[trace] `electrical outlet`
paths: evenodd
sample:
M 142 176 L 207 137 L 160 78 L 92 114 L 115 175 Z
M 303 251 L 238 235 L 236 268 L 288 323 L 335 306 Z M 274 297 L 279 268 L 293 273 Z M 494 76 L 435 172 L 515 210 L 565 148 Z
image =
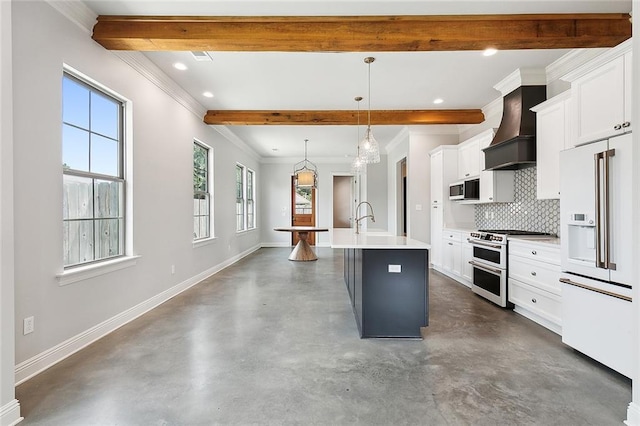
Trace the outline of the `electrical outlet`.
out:
M 171 265 L 171 273 L 172 275 L 175 274 L 175 265 Z
M 34 332 L 34 317 L 32 316 L 28 317 L 23 320 L 23 335 L 26 335 L 31 333 Z

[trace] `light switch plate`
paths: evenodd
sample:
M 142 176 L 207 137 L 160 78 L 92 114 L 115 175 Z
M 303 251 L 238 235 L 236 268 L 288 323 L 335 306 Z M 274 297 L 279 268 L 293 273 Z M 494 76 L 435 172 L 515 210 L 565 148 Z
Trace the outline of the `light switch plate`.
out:
M 388 264 L 388 272 L 391 273 L 401 273 L 401 265 Z

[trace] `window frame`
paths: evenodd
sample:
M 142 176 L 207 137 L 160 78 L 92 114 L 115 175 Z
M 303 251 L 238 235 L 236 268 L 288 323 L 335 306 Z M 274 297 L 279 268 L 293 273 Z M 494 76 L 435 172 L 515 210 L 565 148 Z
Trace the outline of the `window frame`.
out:
M 131 234 L 129 229 L 130 207 L 129 193 L 130 183 L 128 179 L 127 160 L 130 149 L 127 142 L 128 130 L 127 123 L 130 116 L 130 104 L 128 100 L 97 82 L 87 77 L 68 66 L 63 66 L 62 85 L 67 79 L 87 89 L 90 95 L 95 93 L 118 105 L 118 125 L 116 138 L 91 130 L 91 118 L 86 127 L 65 121 L 61 115 L 62 130 L 66 126 L 88 132 L 89 140 L 89 171 L 65 167 L 63 161 L 62 180 L 64 186 L 65 176 L 92 180 L 91 191 L 92 197 L 91 218 L 62 218 L 63 224 L 78 221 L 91 221 L 93 237 L 92 250 L 92 260 L 66 264 L 64 260 L 64 235 L 62 239 L 63 245 L 63 273 L 58 278 L 65 274 L 75 271 L 84 271 L 100 266 L 107 265 L 111 271 L 114 263 L 122 263 L 124 257 L 130 256 L 130 242 Z M 118 253 L 114 255 L 101 257 L 96 260 L 97 246 L 95 238 L 97 221 L 105 219 L 96 214 L 95 199 L 96 181 L 107 181 L 117 183 L 119 187 L 118 200 L 118 216 L 109 218 L 118 220 Z M 117 173 L 112 175 L 90 171 L 92 135 L 111 140 L 117 142 Z M 65 139 L 61 136 L 61 146 L 63 155 Z M 61 96 L 62 104 L 64 104 L 65 94 L 63 89 Z M 88 113 L 91 117 L 91 100 Z
M 235 171 L 236 175 L 235 183 L 236 203 L 236 232 L 239 233 L 257 229 L 256 206 L 256 172 L 240 163 L 236 163 Z M 250 227 L 250 215 L 253 221 Z M 242 180 L 240 183 L 238 177 Z
M 203 192 L 200 192 L 200 194 L 208 197 L 208 212 L 206 216 L 208 217 L 208 235 L 204 237 L 196 238 L 194 234 L 193 242 L 195 246 L 209 240 L 215 239 L 213 211 L 213 164 L 213 148 L 200 140 L 193 138 L 193 147 L 199 146 L 206 151 L 206 186 L 207 191 Z M 194 195 L 193 193 L 194 207 L 193 218 L 195 219 L 196 216 L 195 211 L 195 195 L 199 192 L 195 190 L 195 181 L 194 183 Z M 195 178 L 195 168 L 194 170 L 194 180 Z M 206 215 L 198 215 L 201 217 Z

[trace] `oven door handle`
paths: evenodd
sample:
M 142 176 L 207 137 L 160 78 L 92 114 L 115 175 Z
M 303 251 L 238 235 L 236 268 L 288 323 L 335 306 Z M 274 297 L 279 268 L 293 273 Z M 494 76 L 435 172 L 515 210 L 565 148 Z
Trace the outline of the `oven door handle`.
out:
M 487 247 L 496 249 L 500 249 L 503 247 L 500 245 L 492 244 L 481 242 L 480 241 L 469 238 L 467 238 L 467 241 L 473 245 L 475 245 Z
M 492 268 L 472 260 L 468 262 L 473 266 L 485 271 L 488 272 L 496 274 L 502 274 L 502 270 L 500 269 Z

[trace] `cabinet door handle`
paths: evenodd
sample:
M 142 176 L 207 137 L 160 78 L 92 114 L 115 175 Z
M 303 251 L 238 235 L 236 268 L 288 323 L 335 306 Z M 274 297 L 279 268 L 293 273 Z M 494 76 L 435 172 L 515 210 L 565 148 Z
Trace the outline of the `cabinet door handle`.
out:
M 537 300 L 534 298 L 533 298 L 530 300 L 534 303 L 537 303 Z
M 626 123 L 625 121 L 622 125 L 623 128 L 626 128 L 631 126 L 631 124 L 628 120 Z
M 453 243 L 451 242 L 447 243 L 450 245 L 453 245 Z
M 531 252 L 532 255 L 537 255 L 537 251 L 533 250 Z
M 466 176 L 464 177 L 467 177 L 471 174 L 468 173 L 464 175 Z
M 532 271 L 531 274 L 532 276 L 536 276 L 538 274 L 534 271 Z
M 621 124 L 617 124 L 614 126 L 614 130 L 619 130 L 623 127 L 622 126 Z

